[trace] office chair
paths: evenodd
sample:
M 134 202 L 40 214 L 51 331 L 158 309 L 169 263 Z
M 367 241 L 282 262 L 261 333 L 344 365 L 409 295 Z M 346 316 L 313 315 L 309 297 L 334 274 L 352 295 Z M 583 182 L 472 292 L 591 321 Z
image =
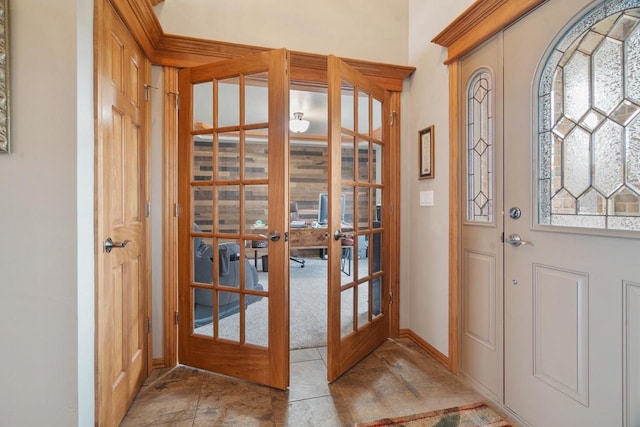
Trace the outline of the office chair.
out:
M 290 222 L 299 220 L 298 207 L 297 202 L 290 202 Z M 290 260 L 300 264 L 300 268 L 304 268 L 305 264 L 305 260 L 303 259 L 290 256 Z

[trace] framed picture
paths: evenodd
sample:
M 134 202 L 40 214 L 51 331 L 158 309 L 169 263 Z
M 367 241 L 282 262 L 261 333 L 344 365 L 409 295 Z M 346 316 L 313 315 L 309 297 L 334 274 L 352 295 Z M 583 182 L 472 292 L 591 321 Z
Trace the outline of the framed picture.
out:
M 9 46 L 8 34 L 9 30 L 8 25 L 8 0 L 0 0 L 0 153 L 7 153 L 10 151 L 9 118 Z
M 434 178 L 434 142 L 435 138 L 434 131 L 434 127 L 433 125 L 419 131 L 419 179 L 425 179 Z

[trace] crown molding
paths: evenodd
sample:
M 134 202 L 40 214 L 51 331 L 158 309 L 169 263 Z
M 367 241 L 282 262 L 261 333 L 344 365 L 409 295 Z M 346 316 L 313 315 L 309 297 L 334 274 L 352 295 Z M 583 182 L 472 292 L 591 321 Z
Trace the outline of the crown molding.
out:
M 271 50 L 271 48 L 245 45 L 183 36 L 164 33 L 152 7 L 153 0 L 110 0 L 118 14 L 153 64 L 181 68 L 205 64 Z M 386 90 L 401 91 L 403 80 L 415 71 L 415 67 L 386 64 L 346 58 L 341 58 L 349 65 L 373 79 Z M 316 54 L 292 51 L 290 54 L 292 79 L 322 82 L 326 80 L 327 56 Z
M 457 18 L 435 37 L 432 42 L 448 48 L 448 57 L 444 64 L 450 64 L 475 48 L 509 25 L 548 0 L 477 0 Z

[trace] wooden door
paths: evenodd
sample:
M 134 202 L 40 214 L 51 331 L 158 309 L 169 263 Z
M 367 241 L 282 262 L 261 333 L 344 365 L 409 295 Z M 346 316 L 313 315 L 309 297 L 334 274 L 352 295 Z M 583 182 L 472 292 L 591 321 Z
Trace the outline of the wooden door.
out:
M 151 68 L 149 63 L 107 1 L 100 1 L 95 4 L 97 9 L 96 102 L 97 125 L 96 168 L 96 243 L 97 247 L 96 348 L 96 383 L 97 421 L 99 425 L 108 426 L 118 425 L 148 373 L 150 340 L 148 328 L 150 312 L 149 303 L 149 230 L 145 207 L 148 196 L 149 124 L 149 107 L 145 97 L 145 83 L 149 81 Z M 108 253 L 105 245 L 109 238 L 116 246 Z
M 328 380 L 333 381 L 372 351 L 388 338 L 390 321 L 389 276 L 389 244 L 385 242 L 389 235 L 391 194 L 388 190 L 391 178 L 390 131 L 389 120 L 391 116 L 389 93 L 333 55 L 328 58 L 330 164 L 329 175 L 329 194 L 330 202 L 329 229 L 331 233 L 329 241 L 328 344 Z M 366 245 L 369 254 L 364 263 L 357 259 L 358 250 Z M 353 263 L 347 275 L 342 263 Z
M 460 331 L 460 369 L 465 376 L 498 401 L 503 400 L 503 325 L 502 318 L 503 248 L 501 237 L 503 231 L 502 178 L 502 34 L 499 34 L 476 49 L 460 61 L 461 78 L 460 113 L 462 120 L 460 127 L 461 170 L 465 177 L 460 203 L 463 208 L 461 230 L 461 256 Z
M 639 300 L 640 208 L 640 159 L 637 76 L 640 3 L 608 1 L 596 4 L 586 0 L 568 0 L 547 2 L 504 32 L 504 68 L 505 210 L 517 207 L 523 214 L 518 218 L 505 217 L 505 404 L 532 426 L 565 425 L 598 426 L 607 425 L 639 425 L 638 360 L 639 315 L 634 310 Z M 636 8 L 624 12 L 624 6 Z
M 288 53 L 283 49 L 207 65 L 182 70 L 179 77 L 180 93 L 179 128 L 179 197 L 181 209 L 179 220 L 179 359 L 180 363 L 283 389 L 289 384 L 289 339 L 288 176 L 288 102 L 289 98 Z M 266 251 L 261 272 L 248 260 L 257 246 Z

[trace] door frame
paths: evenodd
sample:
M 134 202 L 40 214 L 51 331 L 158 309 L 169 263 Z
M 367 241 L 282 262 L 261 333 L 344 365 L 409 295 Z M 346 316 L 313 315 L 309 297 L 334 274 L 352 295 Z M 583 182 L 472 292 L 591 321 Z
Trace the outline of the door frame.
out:
M 549 0 L 521 0 L 517 2 L 505 2 L 501 0 L 487 0 L 475 2 L 431 41 L 448 49 L 448 56 L 444 63 L 449 66 L 449 188 L 450 195 L 449 218 L 449 335 L 448 368 L 456 374 L 459 369 L 460 307 L 460 297 L 462 258 L 460 239 L 461 238 L 462 208 L 460 201 L 463 181 L 461 173 L 460 127 L 460 91 L 465 90 L 461 82 L 460 59 L 493 36 L 532 10 Z
M 165 100 L 172 101 L 177 95 L 177 69 L 237 57 L 272 49 L 167 34 L 163 31 L 150 3 L 137 0 L 110 0 L 118 14 L 130 30 L 133 36 L 153 65 L 164 66 Z M 153 360 L 153 368 L 176 366 L 177 360 L 177 213 L 179 209 L 177 195 L 177 112 L 172 102 L 165 102 L 163 138 L 163 169 L 162 173 L 163 191 L 163 302 L 164 356 Z M 341 58 L 348 64 L 369 77 L 391 93 L 391 106 L 396 124 L 391 131 L 390 145 L 397 148 L 390 153 L 392 164 L 392 175 L 400 176 L 400 163 L 401 94 L 404 80 L 415 71 L 415 67 L 372 62 L 345 58 Z M 389 235 L 396 248 L 392 250 L 392 262 L 389 271 L 390 286 L 393 297 L 390 313 L 390 336 L 395 337 L 399 336 L 400 276 L 399 266 L 400 204 L 400 184 L 399 179 L 391 200 L 394 211 L 390 225 Z M 327 56 L 295 51 L 290 53 L 290 80 L 312 81 L 327 84 Z

